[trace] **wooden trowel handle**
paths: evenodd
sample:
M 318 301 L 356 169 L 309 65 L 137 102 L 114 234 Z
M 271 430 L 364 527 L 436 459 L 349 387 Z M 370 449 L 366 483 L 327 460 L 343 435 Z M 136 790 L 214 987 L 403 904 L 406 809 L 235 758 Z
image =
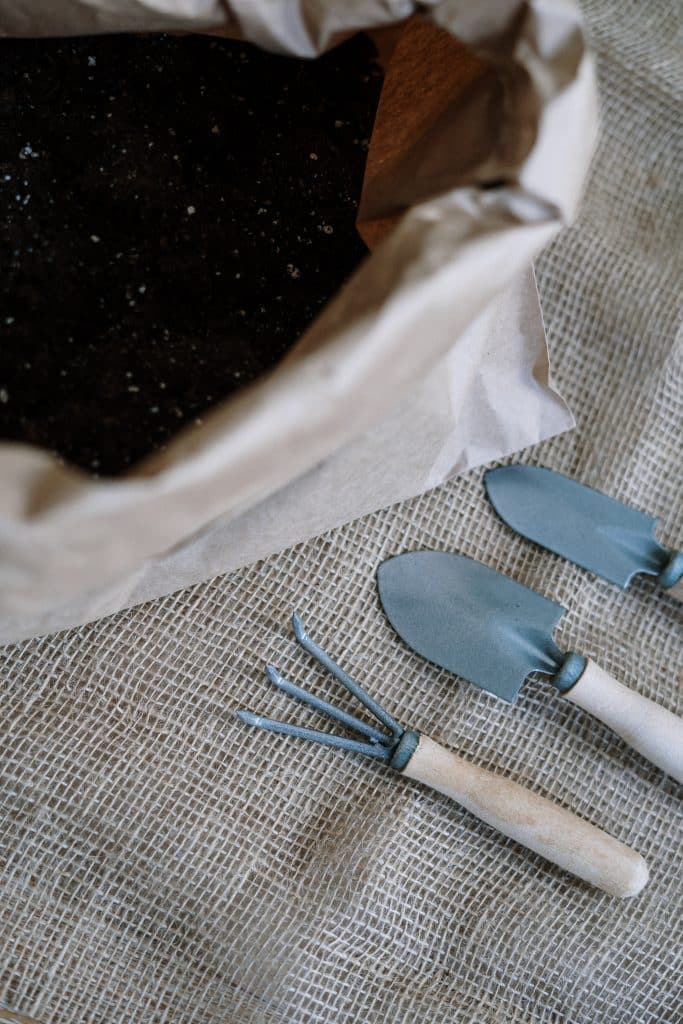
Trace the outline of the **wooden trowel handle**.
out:
M 421 782 L 450 797 L 491 826 L 569 872 L 615 896 L 628 897 L 637 895 L 648 881 L 648 869 L 641 856 L 614 838 L 569 811 L 514 782 L 477 767 L 427 737 L 420 736 L 418 746 L 403 771 L 404 775 Z
M 683 720 L 665 708 L 623 685 L 588 658 L 586 667 L 577 681 L 563 696 L 588 711 L 612 729 L 633 748 L 679 782 L 683 784 Z

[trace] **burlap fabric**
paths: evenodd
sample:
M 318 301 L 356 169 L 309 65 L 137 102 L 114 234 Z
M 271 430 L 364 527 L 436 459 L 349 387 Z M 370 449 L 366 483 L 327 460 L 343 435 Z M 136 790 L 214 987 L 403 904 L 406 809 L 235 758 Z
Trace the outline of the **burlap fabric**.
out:
M 681 713 L 681 606 L 643 581 L 622 592 L 514 537 L 487 507 L 478 471 L 415 500 L 371 516 L 245 570 L 81 629 L 3 649 L 1 836 L 3 862 L 0 1003 L 43 1021 L 211 1024 L 430 1022 L 434 1024 L 619 1024 L 679 1022 L 683 1013 L 681 918 L 681 790 L 589 716 L 559 701 L 547 684 L 530 681 L 512 709 L 418 660 L 395 639 L 378 606 L 373 575 L 380 559 L 412 546 L 445 547 L 475 556 L 568 605 L 558 639 L 594 657 L 622 680 Z M 679 312 L 682 254 L 680 4 L 588 3 L 586 8 L 602 76 L 604 135 L 580 222 L 545 254 L 537 267 L 557 381 L 577 414 L 578 429 L 524 456 L 575 475 L 660 516 L 662 539 L 681 545 L 683 340 Z M 296 606 L 312 633 L 403 720 L 473 759 L 571 807 L 639 850 L 652 866 L 650 886 L 634 901 L 619 902 L 584 885 L 501 837 L 447 800 L 368 761 L 248 729 L 233 718 L 238 705 L 305 722 L 308 715 L 274 692 L 262 676 L 264 658 L 273 661 L 293 679 L 344 702 L 335 688 L 291 642 L 287 617 Z

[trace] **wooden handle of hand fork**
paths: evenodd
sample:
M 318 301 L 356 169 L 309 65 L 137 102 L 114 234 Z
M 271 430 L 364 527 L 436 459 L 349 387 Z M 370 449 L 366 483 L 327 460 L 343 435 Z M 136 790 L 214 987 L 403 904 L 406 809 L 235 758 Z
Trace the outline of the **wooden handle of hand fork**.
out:
M 569 872 L 614 896 L 629 897 L 637 895 L 648 881 L 648 868 L 639 854 L 598 828 L 567 810 L 512 781 L 475 766 L 427 737 L 420 736 L 418 745 L 403 771 L 403 775 L 423 783 L 450 797 L 491 826 Z

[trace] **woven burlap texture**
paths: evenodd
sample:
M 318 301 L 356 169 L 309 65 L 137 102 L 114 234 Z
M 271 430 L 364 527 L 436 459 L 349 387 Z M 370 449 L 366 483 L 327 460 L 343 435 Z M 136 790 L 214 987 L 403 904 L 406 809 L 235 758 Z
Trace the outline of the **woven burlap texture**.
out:
M 80 629 L 2 650 L 0 1003 L 47 1023 L 290 1024 L 528 1024 L 674 1024 L 683 1014 L 681 919 L 681 790 L 595 720 L 558 699 L 549 685 L 530 680 L 513 708 L 422 662 L 399 643 L 378 607 L 373 571 L 383 558 L 410 547 L 446 547 L 478 558 L 567 605 L 558 640 L 595 658 L 623 681 L 681 714 L 681 607 L 645 580 L 622 592 L 513 536 L 488 507 L 478 471 L 414 500 L 373 515 L 242 571 Z M 663 541 L 681 545 L 683 338 L 680 330 L 682 110 L 680 5 L 600 2 L 586 5 L 602 87 L 604 133 L 580 221 L 543 256 L 537 269 L 558 384 L 577 414 L 578 429 L 524 454 L 659 515 Z M 312 633 L 399 718 L 484 766 L 514 778 L 585 816 L 643 853 L 651 868 L 651 883 L 635 901 L 617 901 L 573 879 L 499 835 L 448 800 L 364 759 L 248 729 L 233 718 L 239 705 L 303 722 L 315 720 L 267 685 L 262 669 L 267 658 L 301 684 L 351 707 L 292 641 L 287 618 L 297 607 Z

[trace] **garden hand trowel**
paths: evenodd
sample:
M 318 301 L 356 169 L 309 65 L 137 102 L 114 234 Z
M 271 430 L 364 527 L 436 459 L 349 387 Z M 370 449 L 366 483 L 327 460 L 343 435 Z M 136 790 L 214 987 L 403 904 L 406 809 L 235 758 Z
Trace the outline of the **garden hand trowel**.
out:
M 517 464 L 488 471 L 484 478 L 488 496 L 498 514 L 511 528 L 526 538 L 622 587 L 626 587 L 636 574 L 656 575 L 658 583 L 672 596 L 683 602 L 683 552 L 670 551 L 655 539 L 656 519 L 547 468 Z
M 514 701 L 527 675 L 533 671 L 548 674 L 560 694 L 592 713 L 650 761 L 683 783 L 683 719 L 621 684 L 590 660 L 575 652 L 563 653 L 553 640 L 553 632 L 566 609 L 484 565 L 469 558 L 444 552 L 423 550 L 400 555 L 381 563 L 378 572 L 379 596 L 390 623 L 408 645 L 420 655 L 509 702 Z

